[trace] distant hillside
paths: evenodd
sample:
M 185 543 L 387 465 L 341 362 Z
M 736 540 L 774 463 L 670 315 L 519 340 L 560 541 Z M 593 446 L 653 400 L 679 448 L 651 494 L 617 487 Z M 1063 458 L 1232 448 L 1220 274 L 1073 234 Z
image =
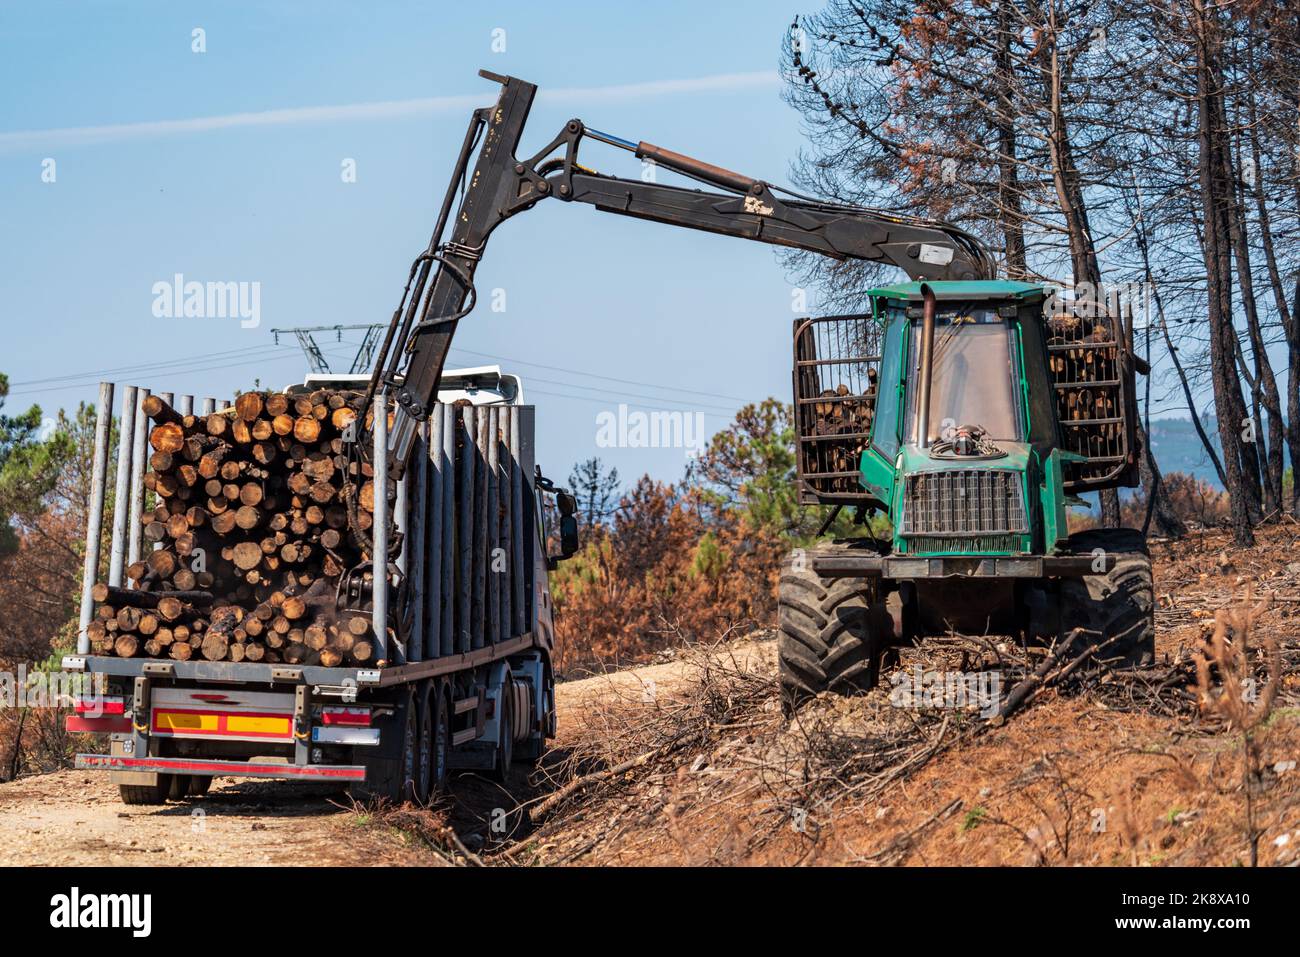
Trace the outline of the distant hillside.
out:
M 1221 487 L 1214 469 L 1196 432 L 1190 418 L 1167 418 L 1152 421 L 1150 425 L 1150 438 L 1157 463 L 1162 472 L 1166 474 L 1177 471 L 1194 475 L 1217 488 Z M 1217 426 L 1212 418 L 1206 418 L 1204 427 L 1218 453 L 1220 447 L 1217 434 Z

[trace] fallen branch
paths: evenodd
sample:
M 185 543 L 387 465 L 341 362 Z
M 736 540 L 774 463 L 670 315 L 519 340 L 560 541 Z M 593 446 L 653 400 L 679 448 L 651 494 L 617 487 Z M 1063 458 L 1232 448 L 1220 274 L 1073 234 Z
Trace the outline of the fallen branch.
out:
M 574 795 L 597 783 L 644 765 L 655 758 L 667 753 L 675 747 L 678 742 L 672 742 L 614 766 L 573 779 L 529 811 L 529 818 L 532 823 L 537 824 L 559 805 Z
M 1000 724 L 1023 705 L 1037 697 L 1041 692 L 1065 679 L 1085 662 L 1123 637 L 1123 633 L 1114 635 L 1103 641 L 1093 643 L 1057 671 L 1052 672 L 1064 659 L 1083 629 L 1075 629 L 1031 674 L 1013 688 L 997 714 L 990 722 L 995 726 Z

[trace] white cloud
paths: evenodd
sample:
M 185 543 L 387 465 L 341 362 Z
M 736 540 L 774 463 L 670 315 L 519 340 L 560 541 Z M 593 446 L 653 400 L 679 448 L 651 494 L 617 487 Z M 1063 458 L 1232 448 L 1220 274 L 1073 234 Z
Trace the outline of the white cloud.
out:
M 470 95 L 455 95 L 332 106 L 300 107 L 194 118 L 0 133 L 0 153 L 79 146 L 261 126 L 348 122 L 467 111 L 491 103 L 492 92 Z M 586 104 L 685 94 L 718 93 L 777 88 L 780 76 L 773 70 L 585 88 L 540 89 L 536 101 L 537 105 Z

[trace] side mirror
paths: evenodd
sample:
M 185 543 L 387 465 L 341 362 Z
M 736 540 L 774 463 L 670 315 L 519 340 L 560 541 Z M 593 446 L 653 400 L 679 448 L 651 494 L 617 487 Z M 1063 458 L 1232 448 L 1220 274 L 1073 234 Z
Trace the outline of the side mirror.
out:
M 559 562 L 570 558 L 578 551 L 580 544 L 576 499 L 570 492 L 560 489 L 555 489 L 556 503 L 560 515 L 559 532 L 561 549 L 559 555 L 550 555 L 547 559 L 548 569 L 553 570 L 557 567 Z
M 565 517 L 576 515 L 577 509 L 577 502 L 575 496 L 566 490 L 560 489 L 556 489 L 557 505 L 562 516 Z

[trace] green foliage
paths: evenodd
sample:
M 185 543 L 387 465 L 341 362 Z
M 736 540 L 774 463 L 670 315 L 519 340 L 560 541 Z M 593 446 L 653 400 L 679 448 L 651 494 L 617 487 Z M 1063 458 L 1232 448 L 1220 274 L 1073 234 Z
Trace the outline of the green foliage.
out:
M 53 490 L 61 469 L 72 453 L 72 444 L 66 435 L 57 430 L 50 436 L 42 437 L 43 414 L 40 407 L 34 404 L 26 412 L 12 416 L 0 412 L 0 516 L 0 555 L 12 553 L 18 547 L 14 523 L 30 522 L 43 511 L 46 498 Z M 0 372 L 0 411 L 9 392 L 8 378 Z
M 739 410 L 733 423 L 715 436 L 687 471 L 686 485 L 699 484 L 703 501 L 713 509 L 742 509 L 752 527 L 771 530 L 793 545 L 810 545 L 827 514 L 825 508 L 799 504 L 792 406 L 770 397 L 759 404 L 751 404 Z M 826 533 L 826 537 L 849 537 L 863 533 L 854 523 L 853 509 L 843 509 Z M 891 529 L 886 515 L 873 515 L 866 528 L 878 537 L 888 537 Z
M 975 807 L 967 812 L 963 819 L 960 829 L 963 832 L 971 831 L 977 828 L 984 822 L 987 817 L 987 811 L 982 807 Z
M 609 566 L 612 559 L 612 544 L 608 536 L 600 534 L 592 534 L 585 537 L 578 552 L 567 560 L 559 564 L 555 570 L 549 574 L 552 590 L 562 589 L 566 592 L 577 594 L 588 588 L 596 587 L 600 580 L 601 569 Z
M 747 405 L 738 412 L 734 422 L 714 437 L 688 470 L 686 482 L 702 487 L 705 504 L 717 509 L 738 508 L 744 511 L 753 526 L 774 530 L 783 535 L 796 538 L 805 532 L 810 520 L 798 502 L 794 450 L 795 439 L 790 406 L 770 397 L 761 403 Z
M 715 580 L 720 579 L 725 572 L 729 562 L 729 555 L 714 532 L 710 530 L 702 536 L 696 546 L 691 565 L 691 574 Z

